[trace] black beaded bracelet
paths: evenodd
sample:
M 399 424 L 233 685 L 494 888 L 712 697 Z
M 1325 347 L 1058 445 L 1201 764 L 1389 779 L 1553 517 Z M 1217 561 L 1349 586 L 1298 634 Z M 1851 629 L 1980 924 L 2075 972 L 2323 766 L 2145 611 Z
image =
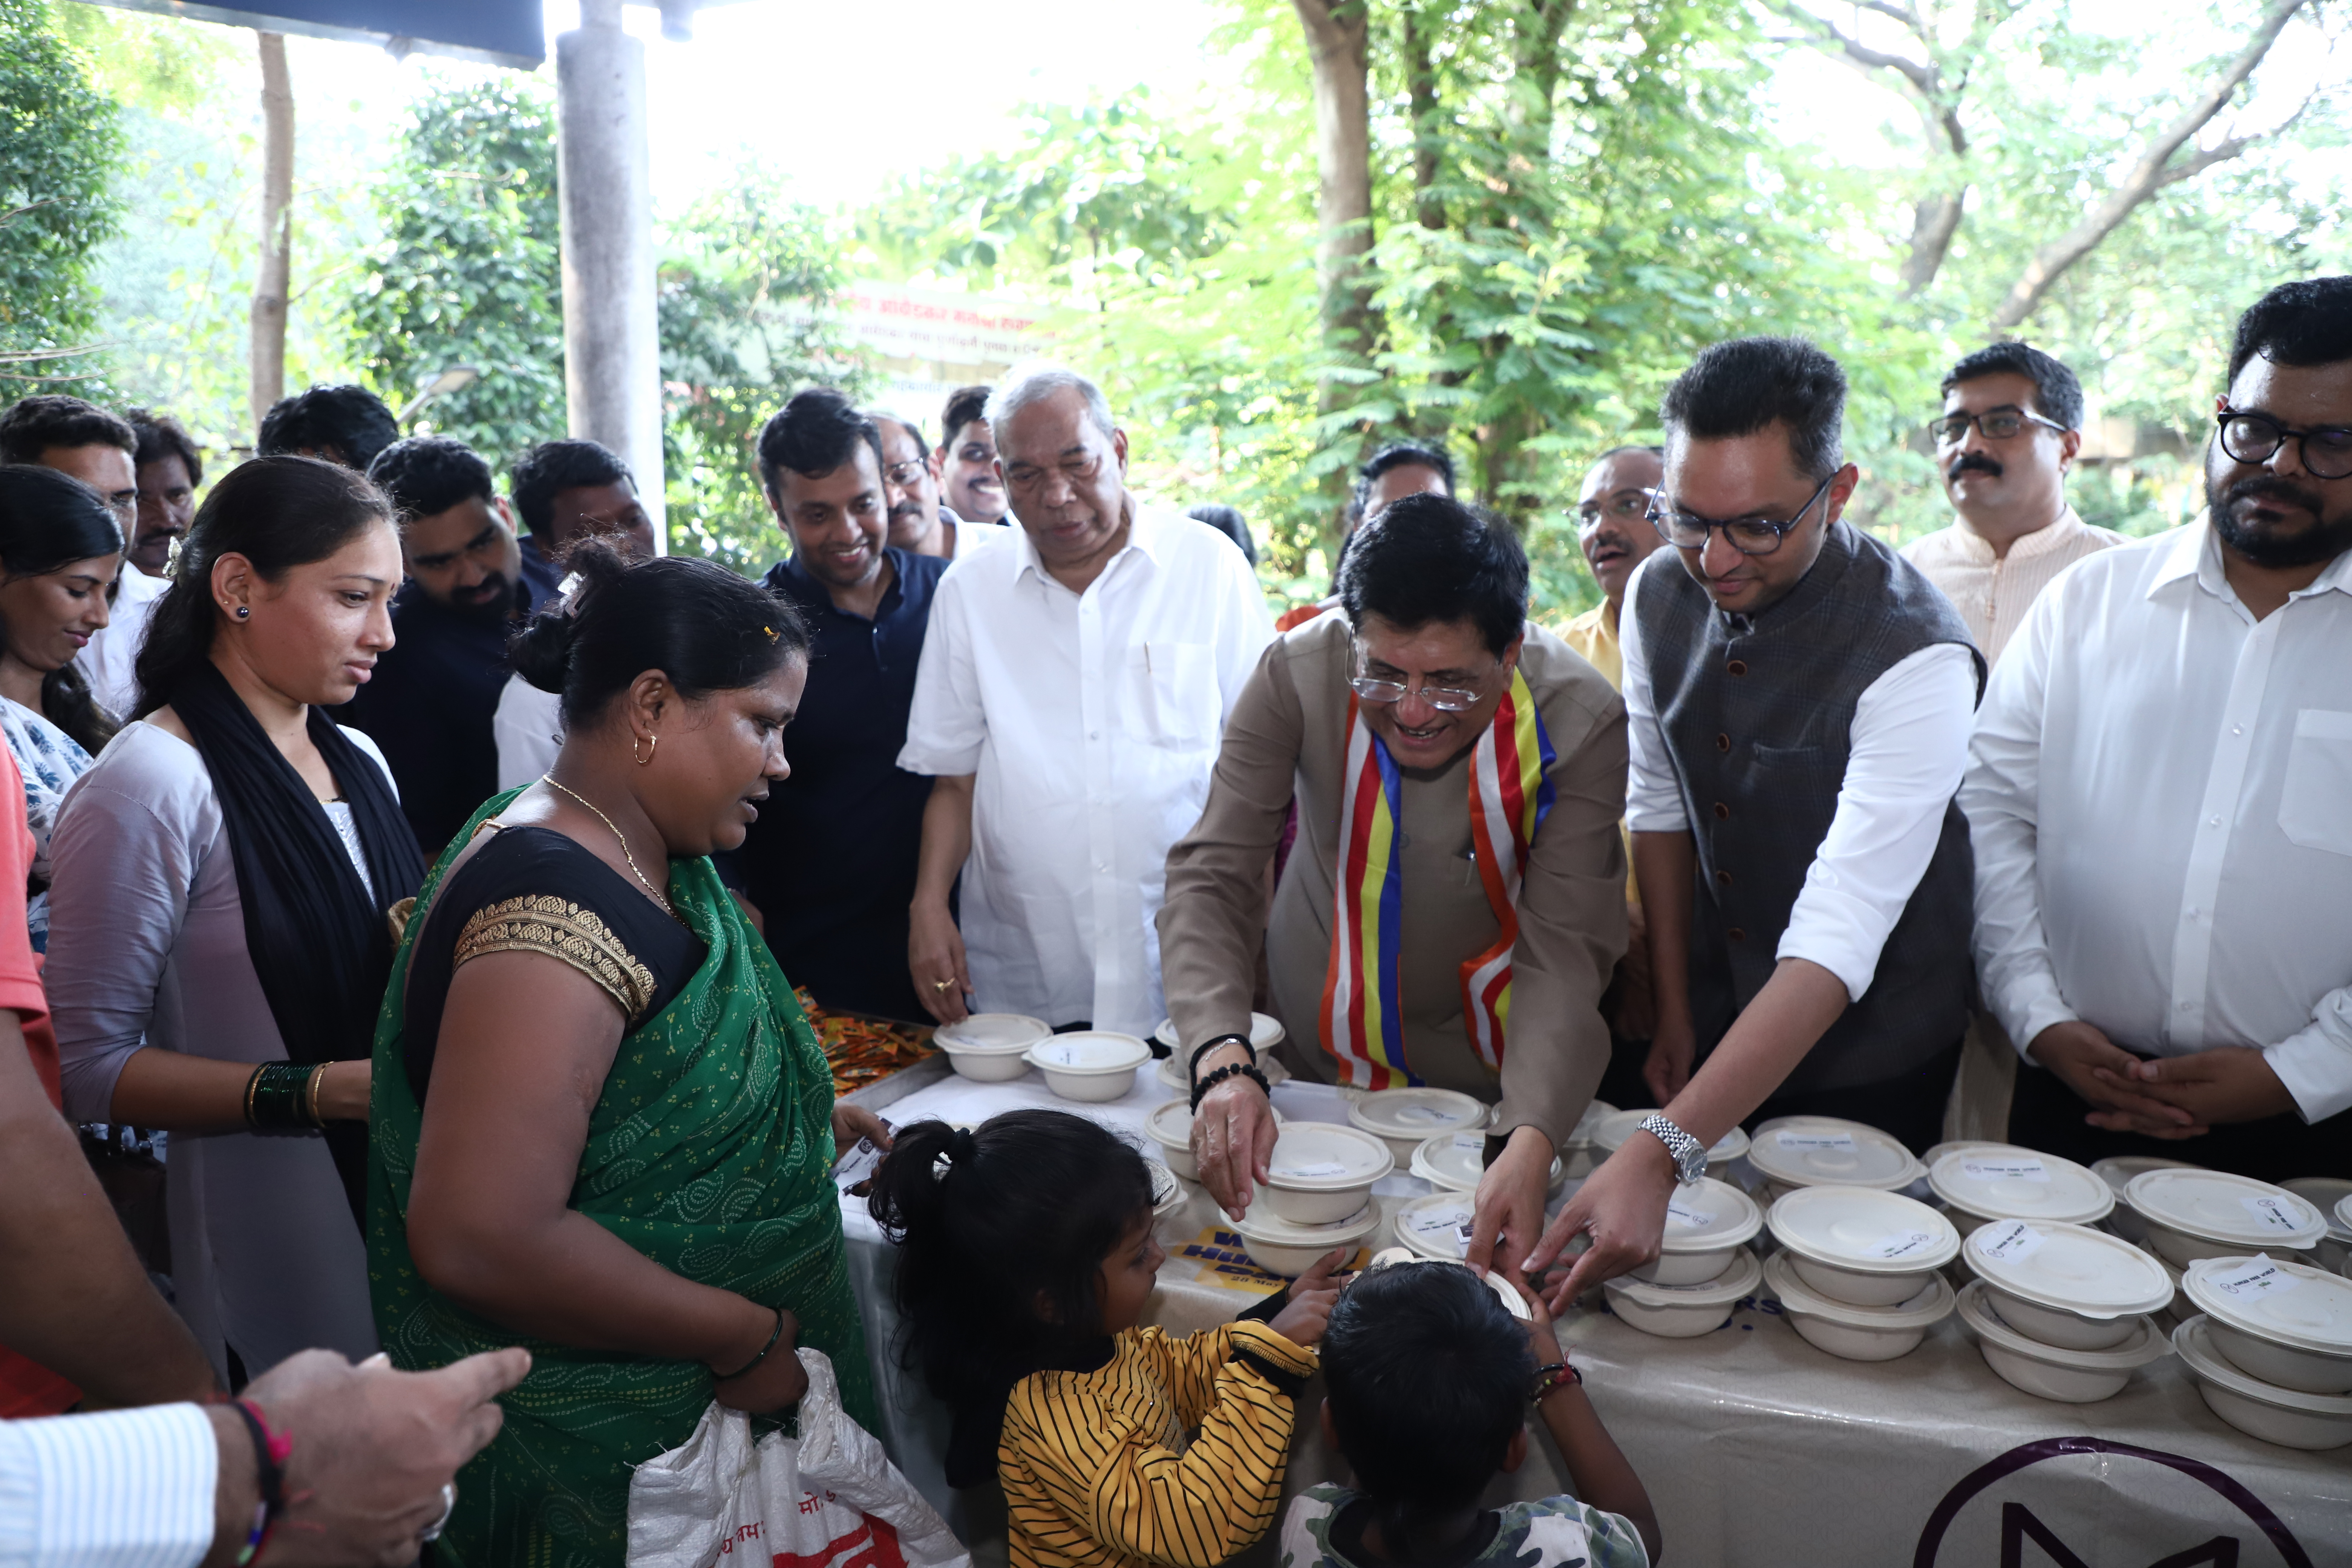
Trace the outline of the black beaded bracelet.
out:
M 1245 1078 L 1255 1082 L 1270 1100 L 1271 1087 L 1266 1075 L 1255 1066 L 1234 1063 L 1213 1070 L 1192 1084 L 1190 1103 L 1191 1109 L 1195 1114 L 1204 1095 L 1216 1085 L 1234 1078 Z
M 1210 1051 L 1229 1044 L 1240 1046 L 1247 1051 L 1252 1066 L 1257 1062 L 1259 1054 L 1254 1043 L 1246 1035 L 1230 1033 L 1213 1037 L 1192 1049 L 1185 1062 L 1187 1082 L 1197 1073 L 1199 1059 Z
M 245 1121 L 257 1131 L 308 1131 L 320 1125 L 308 1110 L 308 1089 L 311 1067 L 282 1061 L 259 1064 L 249 1078 L 245 1098 Z

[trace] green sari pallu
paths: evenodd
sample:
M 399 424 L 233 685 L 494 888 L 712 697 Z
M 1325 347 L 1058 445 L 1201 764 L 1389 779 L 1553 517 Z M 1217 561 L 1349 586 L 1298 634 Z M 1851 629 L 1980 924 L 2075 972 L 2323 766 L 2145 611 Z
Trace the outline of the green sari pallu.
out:
M 591 1121 L 570 1204 L 656 1262 L 686 1278 L 794 1311 L 801 1339 L 832 1357 L 849 1414 L 871 1431 L 877 1425 L 863 1333 L 848 1279 L 833 1166 L 831 1069 L 782 973 L 728 895 L 709 858 L 673 862 L 670 896 L 680 916 L 709 950 L 698 973 L 667 1006 L 623 1038 Z M 399 1368 L 433 1369 L 478 1352 L 521 1343 L 535 1358 L 530 1376 L 500 1399 L 506 1415 L 499 1437 L 458 1474 L 457 1508 L 436 1548 L 437 1561 L 478 1568 L 618 1568 L 625 1556 L 627 1489 L 634 1467 L 687 1441 L 713 1394 L 705 1365 L 583 1350 L 526 1338 L 468 1312 L 421 1280 L 407 1247 L 404 1218 L 421 1122 L 402 1053 L 407 957 L 443 878 L 478 825 L 507 805 L 511 791 L 480 809 L 429 875 L 402 942 L 374 1043 L 369 1179 L 371 1289 L 382 1344 Z

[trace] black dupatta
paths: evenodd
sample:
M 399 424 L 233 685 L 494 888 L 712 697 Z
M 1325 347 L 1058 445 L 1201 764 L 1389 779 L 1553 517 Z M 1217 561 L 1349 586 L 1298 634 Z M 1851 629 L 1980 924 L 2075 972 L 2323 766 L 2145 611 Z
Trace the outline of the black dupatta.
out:
M 216 666 L 205 658 L 183 674 L 171 690 L 170 704 L 195 742 L 220 805 L 236 877 L 248 952 L 290 1062 L 305 1064 L 367 1058 L 388 981 L 394 947 L 384 912 L 417 891 L 426 869 L 419 847 L 382 770 L 314 705 L 308 711 L 308 735 L 331 770 L 352 812 L 374 894 L 371 898 L 331 817 L 300 775 L 281 754 Z M 367 1128 L 364 1122 L 330 1122 L 325 1134 L 355 1216 L 364 1229 Z

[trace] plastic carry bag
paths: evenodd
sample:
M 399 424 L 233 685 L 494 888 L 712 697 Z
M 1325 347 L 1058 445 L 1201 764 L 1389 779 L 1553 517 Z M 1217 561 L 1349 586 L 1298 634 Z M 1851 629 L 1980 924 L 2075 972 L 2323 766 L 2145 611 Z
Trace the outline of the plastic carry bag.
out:
M 817 1350 L 798 1351 L 810 1384 L 799 1408 L 799 1437 L 774 1431 L 753 1445 L 748 1414 L 711 1404 L 687 1443 L 639 1467 L 629 1489 L 627 1568 L 971 1568 L 970 1555 L 933 1509 L 889 1461 L 877 1440 L 843 1412 L 831 1361 Z

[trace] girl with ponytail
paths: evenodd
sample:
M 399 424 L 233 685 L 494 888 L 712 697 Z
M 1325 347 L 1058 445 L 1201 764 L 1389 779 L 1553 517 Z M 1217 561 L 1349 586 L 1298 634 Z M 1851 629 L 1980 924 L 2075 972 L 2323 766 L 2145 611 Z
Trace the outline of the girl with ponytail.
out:
M 1013 1568 L 1142 1568 L 1147 1563 L 1213 1568 L 1261 1538 L 1273 1524 L 1301 1384 L 1316 1369 L 1315 1350 L 1339 1288 L 1329 1274 L 1344 1255 L 1335 1252 L 1245 1320 L 1181 1339 L 1139 1324 L 1165 1256 L 1152 1234 L 1150 1174 L 1142 1155 L 1097 1123 L 1060 1110 L 1024 1109 L 966 1130 L 930 1121 L 902 1129 L 872 1181 L 870 1212 L 899 1248 L 896 1297 L 906 1331 L 905 1359 L 955 1412 L 946 1467 L 950 1485 L 1003 1484 Z

